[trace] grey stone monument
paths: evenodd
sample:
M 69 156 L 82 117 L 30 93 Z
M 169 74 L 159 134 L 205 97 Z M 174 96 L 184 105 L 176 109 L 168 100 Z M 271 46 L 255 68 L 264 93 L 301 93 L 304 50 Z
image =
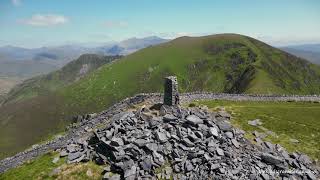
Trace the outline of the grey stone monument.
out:
M 164 104 L 170 106 L 179 105 L 179 97 L 178 86 L 177 77 L 175 76 L 169 76 L 165 78 L 164 91 Z

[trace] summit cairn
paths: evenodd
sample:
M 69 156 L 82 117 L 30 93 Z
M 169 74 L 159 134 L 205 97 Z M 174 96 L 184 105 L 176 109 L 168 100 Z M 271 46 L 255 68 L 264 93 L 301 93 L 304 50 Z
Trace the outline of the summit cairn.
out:
M 179 97 L 178 86 L 177 77 L 175 76 L 169 76 L 165 78 L 164 89 L 164 104 L 170 106 L 179 105 Z

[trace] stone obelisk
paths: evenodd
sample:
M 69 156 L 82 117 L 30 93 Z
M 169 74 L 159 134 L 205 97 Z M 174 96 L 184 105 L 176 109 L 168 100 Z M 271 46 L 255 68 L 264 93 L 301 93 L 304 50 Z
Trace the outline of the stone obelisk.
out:
M 170 106 L 179 105 L 179 97 L 178 86 L 177 77 L 175 76 L 169 76 L 165 78 L 164 89 L 164 104 Z

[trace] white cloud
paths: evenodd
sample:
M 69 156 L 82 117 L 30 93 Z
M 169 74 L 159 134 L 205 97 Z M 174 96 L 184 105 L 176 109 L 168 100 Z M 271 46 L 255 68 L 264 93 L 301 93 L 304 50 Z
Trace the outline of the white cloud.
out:
M 210 33 L 200 33 L 184 32 L 167 32 L 163 33 L 157 33 L 157 35 L 163 38 L 170 39 L 174 39 L 179 37 L 186 36 L 196 37 L 201 36 L 210 35 Z
M 48 26 L 54 26 L 64 24 L 68 22 L 69 20 L 65 16 L 61 15 L 47 14 L 48 15 L 37 14 L 35 16 L 34 14 L 31 18 L 22 20 L 21 23 L 33 26 L 39 26 L 43 27 Z
M 123 21 L 107 21 L 103 23 L 103 25 L 109 28 L 123 28 L 128 26 L 128 23 Z
M 22 4 L 21 0 L 11 0 L 11 1 L 14 6 L 18 6 Z

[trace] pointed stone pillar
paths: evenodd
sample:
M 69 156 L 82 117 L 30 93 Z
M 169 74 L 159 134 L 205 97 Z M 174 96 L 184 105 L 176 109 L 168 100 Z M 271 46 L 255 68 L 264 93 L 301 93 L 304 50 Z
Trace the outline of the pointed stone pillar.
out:
M 164 104 L 170 106 L 179 105 L 179 97 L 178 86 L 177 77 L 175 76 L 169 76 L 165 78 L 164 91 Z

